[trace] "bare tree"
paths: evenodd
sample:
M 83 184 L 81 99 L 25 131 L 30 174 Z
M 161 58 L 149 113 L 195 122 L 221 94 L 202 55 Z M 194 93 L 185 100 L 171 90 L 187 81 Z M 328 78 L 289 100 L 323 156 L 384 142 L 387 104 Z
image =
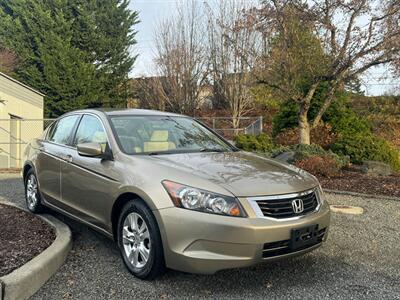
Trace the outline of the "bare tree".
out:
M 215 101 L 226 105 L 229 109 L 233 119 L 232 124 L 234 128 L 238 128 L 240 124 L 240 118 L 251 110 L 254 102 L 250 89 L 253 83 L 251 72 L 255 62 L 260 46 L 259 34 L 244 13 L 247 8 L 246 1 L 239 1 L 229 0 L 227 1 L 220 1 L 219 6 L 214 13 L 214 8 L 208 7 L 208 47 L 210 66 L 210 76 L 212 80 Z
M 153 88 L 157 91 L 159 97 L 161 94 L 166 108 L 176 112 L 194 115 L 199 105 L 201 88 L 207 77 L 207 62 L 206 58 L 204 30 L 202 30 L 204 23 L 202 19 L 201 10 L 198 2 L 194 0 L 184 2 L 177 6 L 177 13 L 161 23 L 158 27 L 155 33 L 156 39 L 156 62 L 159 80 Z
M 300 110 L 299 117 L 300 143 L 310 144 L 310 129 L 316 127 L 320 122 L 322 117 L 335 98 L 335 94 L 347 82 L 356 78 L 363 73 L 373 67 L 392 63 L 399 58 L 400 48 L 398 41 L 400 34 L 399 18 L 400 4 L 399 0 L 391 1 L 359 0 L 315 0 L 311 3 L 307 1 L 279 0 L 268 0 L 263 2 L 263 8 L 256 10 L 259 20 L 259 29 L 264 33 L 268 34 L 270 40 L 274 40 L 277 34 L 281 35 L 282 50 L 291 53 L 309 51 L 317 48 L 313 42 L 311 48 L 295 49 L 291 43 L 299 32 L 295 33 L 289 27 L 295 17 L 306 28 L 312 28 L 312 33 L 319 39 L 324 55 L 318 54 L 322 60 L 320 64 L 321 68 L 316 68 L 315 60 L 306 69 L 307 84 L 291 85 L 291 78 L 286 78 L 278 82 L 268 74 L 268 68 L 264 69 L 268 76 L 264 76 L 259 80 L 274 90 L 299 104 Z M 311 102 L 317 90 L 323 83 L 328 85 L 324 101 L 317 114 L 313 120 L 309 120 L 308 114 Z M 292 60 L 290 55 L 283 62 L 286 70 L 296 69 L 298 60 Z M 267 59 L 273 60 L 274 56 L 266 55 Z M 288 72 L 290 76 L 296 72 Z
M 166 104 L 168 97 L 166 94 L 166 86 L 164 89 L 163 79 L 159 77 L 144 77 L 142 78 L 137 78 L 133 80 L 133 83 L 131 88 L 134 92 L 134 99 L 133 104 L 141 108 L 158 110 L 162 111 L 166 110 Z

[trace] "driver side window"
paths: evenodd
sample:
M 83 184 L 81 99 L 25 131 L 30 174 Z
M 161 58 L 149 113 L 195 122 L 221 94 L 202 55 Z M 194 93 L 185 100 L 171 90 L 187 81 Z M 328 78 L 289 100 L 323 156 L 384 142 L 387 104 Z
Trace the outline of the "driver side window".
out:
M 84 115 L 81 120 L 78 127 L 75 137 L 74 141 L 74 145 L 85 143 L 100 143 L 104 151 L 107 143 L 107 136 L 101 123 L 99 119 L 93 116 L 89 115 Z

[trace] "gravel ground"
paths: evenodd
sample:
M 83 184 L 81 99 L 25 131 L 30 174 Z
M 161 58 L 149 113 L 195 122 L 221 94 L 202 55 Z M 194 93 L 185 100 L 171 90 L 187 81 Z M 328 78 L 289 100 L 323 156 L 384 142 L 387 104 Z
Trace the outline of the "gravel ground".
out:
M 74 244 L 66 262 L 56 274 L 34 295 L 31 299 L 126 299 L 134 297 L 140 299 L 158 298 L 162 299 L 177 298 L 227 298 L 232 299 L 255 298 L 314 299 L 328 298 L 343 299 L 400 299 L 400 201 L 390 200 L 365 199 L 358 197 L 337 195 L 326 195 L 331 204 L 340 204 L 360 206 L 364 208 L 364 215 L 332 214 L 332 223 L 327 243 L 315 251 L 304 256 L 279 262 L 265 264 L 245 269 L 223 271 L 211 276 L 192 275 L 169 270 L 164 277 L 149 283 L 133 278 L 124 267 L 120 259 L 117 247 L 111 241 L 87 227 L 54 213 L 70 226 L 73 232 Z M 23 189 L 21 181 L 16 175 L 0 174 L 0 196 L 23 206 Z

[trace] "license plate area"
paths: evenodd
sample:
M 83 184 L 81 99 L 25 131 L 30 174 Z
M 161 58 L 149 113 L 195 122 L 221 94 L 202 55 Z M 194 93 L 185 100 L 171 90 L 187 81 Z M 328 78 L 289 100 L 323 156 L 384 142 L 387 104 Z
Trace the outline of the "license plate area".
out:
M 291 230 L 290 249 L 295 250 L 301 249 L 302 248 L 306 248 L 315 244 L 318 242 L 318 237 L 319 225 L 312 225 L 305 227 Z

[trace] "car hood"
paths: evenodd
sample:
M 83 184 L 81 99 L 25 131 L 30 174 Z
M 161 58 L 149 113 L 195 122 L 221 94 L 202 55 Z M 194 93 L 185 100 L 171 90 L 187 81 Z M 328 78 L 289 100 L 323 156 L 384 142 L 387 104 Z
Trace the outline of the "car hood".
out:
M 314 187 L 318 184 L 315 178 L 311 175 L 293 166 L 282 163 L 275 160 L 265 158 L 246 152 L 240 151 L 236 152 L 212 153 L 199 153 L 173 154 L 153 156 L 155 162 L 201 177 L 223 187 L 236 196 L 240 197 L 273 195 L 300 192 Z

